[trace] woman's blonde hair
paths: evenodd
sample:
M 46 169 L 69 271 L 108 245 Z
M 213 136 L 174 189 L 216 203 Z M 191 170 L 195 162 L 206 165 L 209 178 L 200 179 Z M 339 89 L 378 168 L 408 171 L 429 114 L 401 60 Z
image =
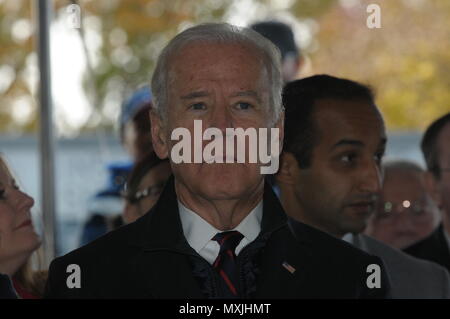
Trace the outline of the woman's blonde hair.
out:
M 44 293 L 45 283 L 46 283 L 48 271 L 46 270 L 42 270 L 43 260 L 43 251 L 42 246 L 33 252 L 27 260 L 18 270 L 12 277 L 22 288 L 33 295 L 37 297 L 42 297 Z M 0 166 L 3 166 L 11 176 L 14 176 L 12 171 L 3 154 L 0 152 Z

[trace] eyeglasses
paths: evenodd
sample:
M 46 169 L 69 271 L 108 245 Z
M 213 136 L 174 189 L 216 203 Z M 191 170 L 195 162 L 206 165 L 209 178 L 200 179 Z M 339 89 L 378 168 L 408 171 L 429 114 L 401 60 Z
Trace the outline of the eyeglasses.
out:
M 416 201 L 405 200 L 398 202 L 391 202 L 387 201 L 385 202 L 381 202 L 376 216 L 377 219 L 386 219 L 393 218 L 399 214 L 407 214 L 414 220 L 418 220 L 422 219 L 427 216 L 427 211 L 430 207 L 430 203 L 427 201 Z
M 129 193 L 126 188 L 121 194 L 123 198 L 129 202 L 129 203 L 134 204 L 146 197 L 151 197 L 155 198 L 159 196 L 161 193 L 164 187 L 164 182 L 154 185 L 149 187 L 143 190 L 136 191 L 135 193 Z

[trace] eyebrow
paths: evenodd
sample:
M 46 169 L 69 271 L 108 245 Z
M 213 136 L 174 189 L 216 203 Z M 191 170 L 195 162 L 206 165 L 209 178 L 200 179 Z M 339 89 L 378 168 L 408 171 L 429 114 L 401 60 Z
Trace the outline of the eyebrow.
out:
M 246 97 L 250 96 L 256 98 L 260 103 L 260 99 L 256 91 L 250 90 L 246 90 L 248 91 L 242 91 L 231 94 L 230 97 Z M 209 96 L 210 94 L 206 91 L 195 91 L 185 95 L 181 96 L 182 99 L 193 99 L 201 97 Z
M 6 186 L 8 184 L 15 186 L 13 185 L 17 185 L 16 180 L 14 178 L 10 178 L 10 180 L 6 182 Z M 1 180 L 0 182 L 0 186 L 4 186 L 5 184 L 5 182 L 4 184 Z
M 331 148 L 332 150 L 339 147 L 344 146 L 352 146 L 363 147 L 364 145 L 364 143 L 358 140 L 347 139 L 343 139 L 335 143 Z
M 332 150 L 339 147 L 344 146 L 350 146 L 363 147 L 364 145 L 364 143 L 363 142 L 359 140 L 347 139 L 342 139 L 332 146 Z M 380 142 L 379 147 L 383 147 L 384 148 L 387 142 L 387 138 L 382 138 Z
M 249 97 L 247 96 L 253 97 L 259 102 L 261 102 L 260 98 L 256 91 L 250 90 L 246 90 L 248 91 L 241 91 L 234 93 L 229 96 L 234 97 Z
M 188 94 L 180 97 L 182 98 L 180 99 L 185 99 L 183 100 L 189 99 L 193 99 L 201 97 L 209 96 L 210 94 L 206 91 L 195 91 Z

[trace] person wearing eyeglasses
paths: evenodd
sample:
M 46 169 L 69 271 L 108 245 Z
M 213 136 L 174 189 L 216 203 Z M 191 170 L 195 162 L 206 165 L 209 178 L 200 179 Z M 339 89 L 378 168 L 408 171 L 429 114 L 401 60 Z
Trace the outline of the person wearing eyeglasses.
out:
M 405 249 L 405 252 L 417 257 L 433 261 L 442 265 L 450 271 L 450 112 L 449 112 L 432 123 L 428 128 L 425 133 L 421 143 L 421 148 L 427 164 L 426 182 L 431 195 L 437 204 L 441 212 L 442 222 L 431 235 L 420 241 Z
M 384 178 L 381 196 L 377 206 L 376 212 L 369 221 L 368 226 L 365 233 L 397 249 L 402 249 L 430 235 L 440 222 L 440 217 L 439 210 L 426 189 L 423 169 L 415 163 L 407 161 L 394 161 L 384 164 Z
M 150 152 L 141 161 L 137 163 L 131 172 L 122 195 L 125 200 L 125 206 L 123 212 L 123 219 L 126 224 L 133 222 L 146 213 L 151 209 L 158 199 L 163 189 L 166 182 L 171 174 L 170 165 L 168 161 L 159 159 L 154 152 Z

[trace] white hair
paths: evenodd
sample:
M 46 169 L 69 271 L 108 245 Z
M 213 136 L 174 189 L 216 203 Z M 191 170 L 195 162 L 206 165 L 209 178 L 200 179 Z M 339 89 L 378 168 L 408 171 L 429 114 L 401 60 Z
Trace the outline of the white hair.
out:
M 155 70 L 152 77 L 151 86 L 153 97 L 153 104 L 160 117 L 165 118 L 167 114 L 169 73 L 170 61 L 173 55 L 189 44 L 201 43 L 239 44 L 254 48 L 256 53 L 262 56 L 263 63 L 268 75 L 271 87 L 270 94 L 270 99 L 271 113 L 276 123 L 283 109 L 281 97 L 283 84 L 281 73 L 281 56 L 278 48 L 263 36 L 251 29 L 239 27 L 225 23 L 208 23 L 189 28 L 174 37 L 162 51 L 158 59 Z

